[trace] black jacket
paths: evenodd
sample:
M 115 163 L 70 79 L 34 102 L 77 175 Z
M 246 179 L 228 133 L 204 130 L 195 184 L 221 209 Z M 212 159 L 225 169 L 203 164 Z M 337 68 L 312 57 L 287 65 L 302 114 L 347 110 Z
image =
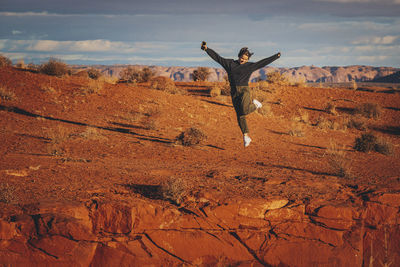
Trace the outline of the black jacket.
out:
M 213 50 L 207 47 L 206 51 L 209 56 L 217 62 L 225 69 L 228 74 L 228 78 L 232 89 L 234 89 L 238 86 L 248 86 L 248 84 L 251 74 L 255 71 L 271 63 L 280 57 L 278 53 L 270 57 L 266 58 L 254 63 L 252 62 L 248 62 L 241 65 L 238 60 L 228 59 L 221 57 Z

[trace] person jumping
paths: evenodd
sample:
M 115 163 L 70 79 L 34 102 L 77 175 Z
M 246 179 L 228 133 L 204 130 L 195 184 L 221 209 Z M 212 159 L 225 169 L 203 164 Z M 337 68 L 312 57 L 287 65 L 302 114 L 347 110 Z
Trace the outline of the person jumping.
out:
M 209 56 L 223 67 L 227 73 L 230 85 L 232 102 L 236 113 L 239 126 L 243 135 L 244 147 L 248 147 L 251 141 L 249 134 L 249 130 L 247 125 L 246 116 L 247 115 L 262 107 L 262 104 L 256 99 L 251 100 L 250 89 L 248 84 L 251 74 L 255 71 L 273 62 L 281 56 L 280 52 L 270 57 L 266 58 L 254 63 L 252 62 L 248 62 L 249 58 L 255 53 L 251 53 L 247 47 L 243 47 L 239 52 L 237 60 L 223 58 L 210 48 L 208 48 L 206 42 L 203 41 L 201 47 Z

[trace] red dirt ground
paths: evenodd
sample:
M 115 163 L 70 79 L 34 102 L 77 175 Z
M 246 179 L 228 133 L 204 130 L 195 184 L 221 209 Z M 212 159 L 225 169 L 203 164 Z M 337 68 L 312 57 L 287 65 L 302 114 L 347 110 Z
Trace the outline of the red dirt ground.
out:
M 385 249 L 390 255 L 384 255 L 382 242 L 389 232 L 391 236 L 400 236 L 399 220 L 384 217 L 391 216 L 398 217 L 400 200 L 400 93 L 386 93 L 384 88 L 374 88 L 374 92 L 339 89 L 296 87 L 278 87 L 274 93 L 256 93 L 270 110 L 265 116 L 255 112 L 247 117 L 253 143 L 245 149 L 230 99 L 226 96 L 210 97 L 206 94 L 209 87 L 207 83 L 175 83 L 178 87 L 188 92 L 184 96 L 150 89 L 148 84 L 133 85 L 104 83 L 103 89 L 95 93 L 87 92 L 89 80 L 84 77 L 74 76 L 59 78 L 8 67 L 0 69 L 0 87 L 15 94 L 12 100 L 0 100 L 0 134 L 2 143 L 0 147 L 1 221 L 3 236 L 0 245 L 0 261 L 13 265 L 26 263 L 20 253 L 28 253 L 30 262 L 67 264 L 79 259 L 81 265 L 103 266 L 116 263 L 127 263 L 165 265 L 195 265 L 225 263 L 240 265 L 302 266 L 323 265 L 326 258 L 337 259 L 330 266 L 366 265 L 372 258 L 394 262 L 392 266 L 400 265 L 399 244 Z M 196 240 L 209 249 L 196 248 L 199 254 L 192 255 L 184 236 L 162 237 L 165 232 L 152 236 L 152 229 L 162 229 L 152 225 L 155 216 L 163 216 L 165 223 L 165 210 L 179 211 L 188 216 L 212 219 L 207 210 L 215 212 L 219 207 L 256 202 L 262 200 L 284 200 L 283 208 L 304 207 L 297 225 L 291 221 L 289 230 L 279 223 L 268 231 L 254 222 L 249 229 L 259 229 L 258 233 L 267 232 L 271 239 L 256 247 L 253 235 L 242 236 L 242 232 L 232 232 L 234 227 L 225 221 L 225 234 L 245 248 L 248 259 L 234 249 L 217 251 L 221 244 L 210 244 L 206 236 Z M 91 239 L 97 246 L 75 258 L 67 258 L 57 249 L 50 253 L 52 247 L 62 235 L 53 235 L 40 233 L 38 223 L 34 216 L 42 213 L 63 214 L 63 207 L 72 206 L 89 208 Z M 381 117 L 367 120 L 371 132 L 393 144 L 393 154 L 386 155 L 375 152 L 364 153 L 353 150 L 355 139 L 364 132 L 356 129 L 330 129 L 314 126 L 319 119 L 324 118 L 339 122 L 351 116 L 351 112 L 358 104 L 367 102 L 379 104 L 382 109 Z M 314 223 L 322 207 L 350 207 L 354 221 L 340 237 L 358 233 L 362 216 L 368 219 L 368 207 L 384 203 L 384 209 L 393 208 L 393 213 L 374 213 L 372 226 L 358 235 L 357 244 L 363 244 L 362 248 L 347 247 L 341 250 L 344 241 L 325 240 L 326 222 Z M 142 223 L 140 230 L 129 229 L 129 238 L 122 241 L 114 236 L 105 238 L 104 229 L 119 218 L 102 216 L 111 222 L 96 223 L 92 214 L 108 214 L 119 207 L 136 207 L 137 203 L 159 207 L 164 212 L 153 216 L 146 225 L 143 218 L 151 215 L 136 216 Z M 187 147 L 174 142 L 178 134 L 191 127 L 196 127 L 205 133 L 207 139 L 197 146 Z M 344 156 L 347 174 L 344 178 L 330 162 L 329 148 L 335 145 Z M 124 254 L 121 243 L 145 239 L 139 247 L 148 246 L 140 252 Z M 15 216 L 28 214 L 37 227 L 31 231 L 23 231 Z M 335 103 L 338 114 L 328 114 L 325 110 L 328 102 Z M 312 223 L 315 234 L 312 238 L 306 234 L 305 220 Z M 377 236 L 381 242 L 374 247 L 382 256 L 373 256 L 372 239 Z M 361 252 L 361 260 L 351 260 L 350 249 Z M 163 194 L 167 185 L 174 186 L 169 198 Z M 301 258 L 297 255 L 314 255 L 314 263 Z M 387 202 L 376 200 L 388 196 L 396 200 Z M 300 137 L 288 133 L 299 128 Z M 80 238 L 76 237 L 71 239 L 75 247 Z M 326 249 L 319 246 L 318 240 L 328 245 Z M 389 228 L 380 228 L 384 223 L 388 222 Z M 304 122 L 295 122 L 301 115 Z M 374 234 L 365 234 L 375 227 Z M 173 228 L 186 229 L 183 224 Z M 120 233 L 111 228 L 110 233 Z M 315 253 L 325 255 L 318 258 Z M 339 217 L 345 216 L 342 210 Z

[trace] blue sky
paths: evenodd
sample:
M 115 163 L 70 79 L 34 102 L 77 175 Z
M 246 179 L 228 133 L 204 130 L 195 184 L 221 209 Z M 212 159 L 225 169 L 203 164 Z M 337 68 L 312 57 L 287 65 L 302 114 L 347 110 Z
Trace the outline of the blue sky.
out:
M 148 0 L 144 1 L 120 0 L 0 0 L 0 53 L 16 61 L 23 58 L 26 63 L 41 63 L 47 61 L 49 57 L 56 57 L 70 64 L 135 64 L 173 66 L 200 66 L 219 67 L 200 48 L 202 39 L 222 56 L 235 59 L 241 47 L 246 46 L 255 53 L 251 60 L 255 61 L 279 52 L 283 56 L 272 64 L 278 67 L 294 67 L 306 65 L 327 66 L 366 65 L 399 67 L 400 59 L 400 0 L 209 0 Z

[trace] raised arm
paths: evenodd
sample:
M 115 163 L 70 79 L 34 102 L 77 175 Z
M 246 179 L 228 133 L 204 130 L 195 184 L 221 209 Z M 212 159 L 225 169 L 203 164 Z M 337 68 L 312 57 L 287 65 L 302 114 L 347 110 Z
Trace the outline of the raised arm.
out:
M 205 51 L 212 59 L 218 63 L 225 69 L 227 69 L 228 65 L 229 59 L 226 59 L 220 56 L 220 55 L 210 48 L 209 49 L 204 41 L 201 48 L 201 49 Z
M 280 58 L 281 54 L 280 52 L 272 56 L 261 60 L 257 62 L 253 63 L 252 68 L 253 72 L 254 71 L 263 67 L 271 63 L 279 58 Z

